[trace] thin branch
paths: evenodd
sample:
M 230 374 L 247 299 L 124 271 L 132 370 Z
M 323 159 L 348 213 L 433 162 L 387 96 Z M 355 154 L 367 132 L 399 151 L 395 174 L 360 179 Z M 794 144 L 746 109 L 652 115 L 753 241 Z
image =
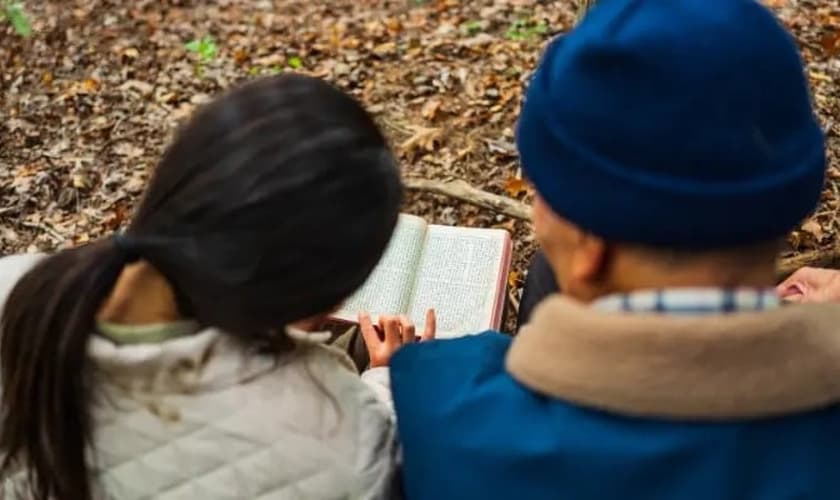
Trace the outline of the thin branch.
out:
M 777 268 L 777 277 L 780 281 L 786 278 L 801 267 L 837 267 L 840 263 L 840 248 L 823 250 L 815 250 L 780 259 Z
M 487 192 L 477 188 L 462 180 L 442 181 L 417 178 L 408 178 L 403 181 L 407 189 L 425 191 L 447 196 L 475 205 L 493 210 L 502 214 L 521 220 L 530 220 L 531 211 L 529 206 L 517 200 Z
M 53 228 L 46 224 L 22 221 L 20 224 L 25 227 L 43 232 L 44 233 L 57 244 L 63 243 L 67 239 Z

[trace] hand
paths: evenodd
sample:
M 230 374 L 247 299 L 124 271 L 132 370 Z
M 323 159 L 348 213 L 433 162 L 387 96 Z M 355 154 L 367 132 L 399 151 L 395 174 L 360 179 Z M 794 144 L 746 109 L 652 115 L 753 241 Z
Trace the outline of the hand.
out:
M 434 340 L 436 329 L 436 318 L 434 310 L 429 309 L 426 314 L 425 329 L 421 337 L 415 337 L 415 325 L 405 316 L 380 316 L 378 327 L 373 324 L 368 313 L 364 312 L 359 314 L 359 323 L 362 335 L 369 354 L 371 367 L 387 366 L 392 355 L 405 344 L 420 341 Z
M 836 270 L 805 267 L 797 271 L 777 287 L 777 291 L 780 297 L 786 302 L 821 303 L 840 303 L 840 271 Z

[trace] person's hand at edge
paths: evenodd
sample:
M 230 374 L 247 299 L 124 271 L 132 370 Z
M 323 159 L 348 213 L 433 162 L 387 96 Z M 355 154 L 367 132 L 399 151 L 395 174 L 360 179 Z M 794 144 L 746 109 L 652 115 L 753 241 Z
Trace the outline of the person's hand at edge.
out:
M 380 316 L 378 325 L 374 325 L 369 314 L 365 312 L 359 313 L 359 325 L 369 356 L 371 368 L 387 366 L 391 356 L 405 344 L 420 341 L 427 341 L 435 338 L 436 328 L 436 317 L 433 309 L 427 311 L 424 331 L 421 336 L 417 338 L 415 325 L 405 316 Z
M 840 270 L 804 267 L 794 273 L 777 287 L 777 292 L 783 301 L 795 303 L 840 303 Z

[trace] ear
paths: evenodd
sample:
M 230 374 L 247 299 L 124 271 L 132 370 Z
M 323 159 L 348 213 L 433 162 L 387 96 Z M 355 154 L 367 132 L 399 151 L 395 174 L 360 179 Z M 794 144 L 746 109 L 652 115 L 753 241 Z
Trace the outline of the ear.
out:
M 573 254 L 570 271 L 574 280 L 583 283 L 592 283 L 605 273 L 608 262 L 608 246 L 604 240 L 587 232 L 580 231 L 577 236 L 578 240 Z

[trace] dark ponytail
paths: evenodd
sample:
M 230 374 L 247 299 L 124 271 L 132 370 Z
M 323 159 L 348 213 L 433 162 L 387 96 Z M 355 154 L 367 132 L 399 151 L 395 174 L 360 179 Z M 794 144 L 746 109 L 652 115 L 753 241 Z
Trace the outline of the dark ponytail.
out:
M 30 492 L 37 500 L 58 499 L 91 500 L 92 489 L 85 455 L 92 441 L 91 400 L 87 354 L 89 336 L 93 330 L 97 311 L 110 292 L 130 256 L 121 251 L 111 239 L 63 251 L 41 261 L 16 284 L 5 305 L 0 326 L 0 373 L 2 377 L 2 414 L 0 424 L 0 449 L 5 454 L 0 475 L 6 476 L 21 468 L 28 474 Z

